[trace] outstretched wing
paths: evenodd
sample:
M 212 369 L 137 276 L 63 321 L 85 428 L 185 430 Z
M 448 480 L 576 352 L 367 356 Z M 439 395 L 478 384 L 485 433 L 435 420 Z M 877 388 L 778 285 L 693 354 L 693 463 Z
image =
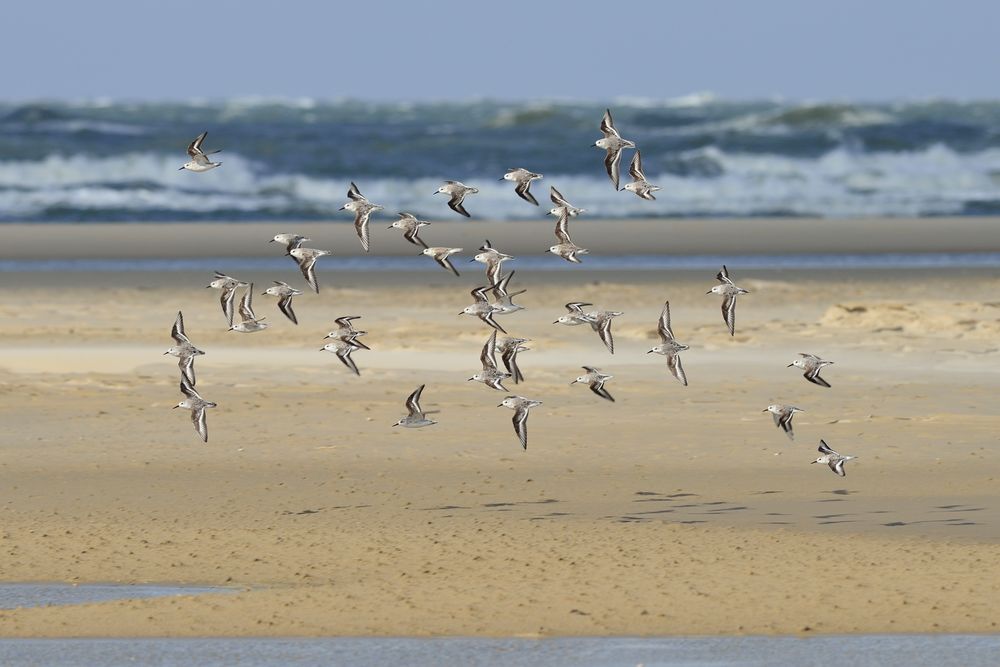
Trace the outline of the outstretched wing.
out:
M 724 264 L 721 270 L 717 273 L 716 278 L 720 283 L 733 285 L 733 281 L 730 279 L 727 268 Z
M 193 159 L 205 155 L 201 147 L 204 140 L 207 136 L 207 131 L 204 131 L 195 138 L 189 145 L 187 149 L 188 155 Z
M 571 206 L 569 203 L 560 192 L 554 186 L 550 186 L 550 199 L 557 207 L 561 207 L 568 208 Z
M 516 185 L 515 190 L 519 197 L 537 206 L 539 205 L 534 195 L 530 193 L 530 188 L 531 180 L 520 182 Z
M 515 410 L 512 420 L 515 431 L 525 451 L 527 447 L 527 428 L 528 408 L 520 407 Z
M 481 351 L 480 359 L 484 370 L 489 370 L 496 371 L 497 367 L 495 358 L 497 330 L 494 330 Z
M 555 229 L 555 235 L 560 243 L 565 244 L 571 244 L 573 243 L 568 231 L 569 214 L 567 209 L 564 209 L 557 221 Z
M 658 323 L 658 332 L 663 342 L 671 342 L 675 340 L 671 327 L 671 321 L 669 301 L 665 301 Z
M 630 164 L 629 172 L 634 181 L 645 181 L 645 177 L 643 172 L 641 160 L 641 152 L 637 149 Z
M 461 214 L 466 217 L 472 217 L 464 207 L 463 203 L 465 196 L 465 192 L 453 194 L 448 203 L 448 206 L 453 210 Z
M 405 404 L 409 412 L 409 416 L 412 417 L 424 414 L 419 404 L 420 397 L 425 385 L 422 385 L 409 395 L 405 402 Z
M 620 138 L 620 136 L 614 125 L 612 117 L 609 109 L 607 109 L 602 119 L 601 126 L 601 132 L 606 137 L 614 136 Z
M 688 382 L 681 361 L 680 355 L 675 353 L 666 355 L 668 368 L 672 374 L 683 386 L 687 386 Z
M 736 295 L 728 294 L 724 296 L 721 307 L 723 316 L 732 337 L 735 335 L 735 319 Z
M 832 454 L 836 455 L 837 453 L 829 447 L 825 441 L 821 439 L 819 444 L 818 450 L 821 454 L 828 455 Z
M 184 329 L 184 325 L 182 312 L 179 311 L 171 330 L 171 336 L 178 345 L 182 345 L 186 343 L 190 344 L 189 340 L 185 334 Z
M 354 182 L 350 182 L 350 187 L 347 194 L 349 198 L 353 201 L 367 201 L 367 199 L 362 195 Z
M 619 189 L 620 177 L 620 160 L 622 151 L 620 148 L 615 150 L 608 150 L 604 162 L 609 176 L 614 185 L 615 189 Z
M 285 316 L 295 324 L 298 324 L 297 318 L 292 308 L 292 297 L 291 295 L 284 297 L 278 300 L 278 307 Z
M 615 400 L 604 386 L 604 381 L 600 381 L 595 383 L 590 386 L 591 391 L 597 395 L 611 402 L 615 402 Z

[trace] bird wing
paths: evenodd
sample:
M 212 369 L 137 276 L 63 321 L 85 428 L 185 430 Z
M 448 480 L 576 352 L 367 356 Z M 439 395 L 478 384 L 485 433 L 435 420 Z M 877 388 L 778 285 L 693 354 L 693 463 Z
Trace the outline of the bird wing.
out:
M 449 200 L 448 205 L 451 209 L 461 214 L 466 217 L 472 217 L 464 207 L 463 203 L 465 196 L 465 192 L 459 192 L 454 194 L 453 194 Z
M 637 149 L 630 164 L 629 172 L 634 181 L 645 181 L 645 177 L 643 172 L 640 151 Z
M 620 135 L 614 126 L 613 120 L 609 109 L 607 109 L 602 119 L 601 126 L 601 132 L 606 137 L 614 136 L 620 138 Z
M 279 299 L 278 306 L 282 313 L 295 324 L 298 324 L 297 318 L 292 308 L 292 294 Z
M 825 441 L 821 439 L 819 444 L 818 450 L 821 454 L 828 455 L 832 454 L 837 456 L 837 453 L 829 447 Z
M 568 231 L 569 216 L 568 211 L 564 209 L 563 213 L 558 217 L 555 229 L 555 235 L 561 244 L 571 244 L 573 243 Z
M 171 330 L 171 336 L 175 342 L 179 345 L 186 343 L 191 344 L 184 332 L 184 325 L 182 312 L 179 311 Z
M 554 186 L 550 186 L 550 199 L 557 207 L 561 207 L 568 208 L 571 206 L 567 200 L 563 196 Z
M 204 442 L 208 442 L 208 434 L 206 414 L 206 406 L 200 406 L 197 408 L 193 409 L 191 415 L 194 426 L 196 430 L 202 438 Z
M 405 404 L 409 412 L 409 416 L 412 417 L 424 414 L 419 404 L 420 397 L 425 385 L 421 385 L 407 397 Z
M 447 256 L 440 257 L 438 256 L 433 257 L 437 263 L 446 269 L 451 271 L 457 276 L 461 275 L 460 274 L 451 262 Z
M 357 211 L 354 223 L 358 237 L 365 252 L 369 252 L 370 245 L 369 224 L 369 219 L 371 210 Z
M 600 380 L 590 385 L 591 391 L 597 395 L 611 402 L 615 402 L 615 400 L 604 386 L 604 380 Z
M 620 177 L 620 160 L 622 151 L 620 148 L 615 150 L 608 150 L 604 160 L 607 172 L 616 189 L 619 189 Z
M 721 270 L 717 273 L 716 278 L 720 283 L 733 285 L 733 281 L 730 279 L 727 268 L 724 264 Z
M 658 323 L 658 332 L 663 342 L 671 342 L 675 340 L 671 327 L 671 321 L 669 301 L 665 301 Z
M 525 451 L 527 447 L 527 427 L 528 409 L 524 407 L 520 407 L 515 410 L 512 420 L 515 431 Z
M 253 283 L 250 283 L 244 294 L 239 306 L 239 312 L 243 321 L 251 321 L 256 320 L 256 318 L 252 308 L 252 297 Z
M 188 399 L 193 398 L 197 399 L 202 400 L 198 392 L 186 378 L 182 377 L 180 384 L 180 390 Z
M 520 182 L 515 186 L 515 191 L 519 197 L 537 206 L 539 205 L 537 199 L 530 192 L 530 188 L 531 180 Z
M 360 376 L 359 368 L 351 357 L 351 354 L 355 348 L 353 346 L 349 346 L 337 351 L 336 356 L 351 370 L 357 375 Z
M 362 195 L 354 182 L 350 182 L 350 187 L 347 194 L 349 198 L 353 201 L 358 201 L 367 202 L 367 199 Z
M 189 145 L 187 149 L 188 155 L 193 159 L 197 159 L 198 156 L 205 156 L 201 146 L 204 140 L 207 136 L 207 131 L 204 131 L 195 138 Z
M 687 386 L 688 382 L 681 361 L 680 355 L 675 353 L 666 355 L 668 368 L 672 374 L 683 386 Z
M 735 336 L 735 319 L 736 295 L 728 294 L 724 296 L 721 307 L 724 319 L 732 336 Z
M 601 339 L 612 354 L 614 353 L 614 343 L 611 328 L 612 318 L 608 317 L 594 324 L 596 324 L 597 331 Z
M 319 293 L 319 287 L 315 272 L 315 264 L 317 257 L 314 256 L 310 257 L 304 257 L 300 260 L 298 260 L 299 267 L 302 274 L 315 293 Z
M 482 349 L 480 357 L 481 363 L 484 370 L 491 370 L 496 371 L 497 367 L 495 358 L 497 330 L 494 330 Z

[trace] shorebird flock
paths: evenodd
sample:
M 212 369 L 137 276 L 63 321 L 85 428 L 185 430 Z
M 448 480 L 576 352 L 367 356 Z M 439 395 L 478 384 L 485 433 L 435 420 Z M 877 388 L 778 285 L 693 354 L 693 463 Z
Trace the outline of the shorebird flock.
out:
M 482 370 L 467 379 L 506 393 L 505 381 L 525 382 L 517 361 L 518 352 L 527 351 L 529 339 L 510 336 L 496 318 L 524 309 L 512 300 L 527 290 L 511 291 L 510 284 L 515 272 L 504 273 L 503 264 L 515 257 L 497 249 L 487 240 L 469 261 L 485 265 L 486 284 L 472 289 L 473 303 L 458 313 L 475 317 L 492 330 L 480 353 Z M 661 188 L 649 182 L 643 171 L 641 153 L 634 142 L 623 138 L 616 128 L 609 109 L 599 123 L 602 136 L 593 145 L 605 151 L 604 166 L 616 191 L 627 191 L 650 201 Z M 190 410 L 193 426 L 204 442 L 208 441 L 206 411 L 217 404 L 202 398 L 195 388 L 194 357 L 206 354 L 191 343 L 185 332 L 182 312 L 178 312 L 170 334 L 176 344 L 164 353 L 178 358 L 180 389 L 185 398 L 174 407 Z M 263 331 L 270 325 L 252 309 L 253 284 L 218 272 L 206 287 L 220 290 L 220 305 L 230 332 L 251 333 Z M 569 232 L 569 222 L 586 211 L 571 204 L 556 187 L 550 187 L 551 215 L 556 216 L 555 237 L 558 242 L 547 251 L 571 263 L 580 263 L 589 250 L 574 243 Z M 552 323 L 568 327 L 586 325 L 595 332 L 610 354 L 614 354 L 613 320 L 624 312 L 595 309 L 591 303 L 575 301 L 564 304 L 567 312 Z M 333 353 L 355 376 L 362 374 L 351 355 L 356 351 L 371 349 L 358 339 L 368 333 L 353 326 L 359 315 L 337 317 L 337 328 L 329 332 L 320 351 Z M 429 246 L 418 233 L 430 224 L 405 211 L 388 228 L 402 231 L 404 239 L 417 247 L 445 270 L 460 276 L 450 257 L 464 251 L 463 247 Z M 332 252 L 303 246 L 312 239 L 294 233 L 278 233 L 269 242 L 280 244 L 298 267 L 308 287 L 318 294 L 320 289 L 315 270 L 316 261 Z M 671 375 L 683 386 L 689 385 L 679 354 L 690 347 L 675 338 L 671 325 L 670 302 L 665 300 L 656 328 L 661 341 L 647 352 L 664 356 Z M 365 253 L 371 252 L 370 217 L 386 207 L 368 200 L 353 181 L 342 209 L 354 214 L 354 227 Z M 751 292 L 735 284 L 724 264 L 716 276 L 717 284 L 705 293 L 721 296 L 722 318 L 731 336 L 735 336 L 737 298 Z M 527 422 L 530 410 L 543 402 L 512 393 L 497 405 L 514 411 L 512 421 L 515 433 L 524 451 L 528 444 Z M 544 175 L 520 167 L 508 169 L 498 180 L 513 182 L 515 195 L 534 206 L 540 205 L 529 188 Z M 437 424 L 420 405 L 424 384 L 405 398 L 406 415 L 391 426 L 420 428 Z M 447 207 L 463 216 L 471 217 L 464 201 L 480 190 L 456 180 L 447 180 L 434 194 L 448 195 Z M 277 279 L 261 295 L 277 297 L 278 310 L 294 324 L 299 324 L 291 301 L 304 292 Z M 206 152 L 201 148 L 208 132 L 203 132 L 188 145 L 189 161 L 179 169 L 202 173 L 222 165 L 208 158 L 220 150 Z M 805 380 L 822 388 L 832 387 L 819 373 L 832 362 L 807 352 L 787 366 L 802 369 Z M 615 377 L 594 366 L 583 366 L 584 373 L 569 384 L 586 384 L 595 395 L 612 403 L 615 399 L 604 385 Z M 764 408 L 790 440 L 794 440 L 792 417 L 803 409 L 793 405 L 775 404 Z M 810 463 L 825 463 L 836 475 L 845 476 L 844 463 L 858 457 L 838 454 L 821 439 L 818 450 L 821 455 Z M 620 163 L 625 149 L 635 149 L 628 171 L 633 181 L 620 188 Z M 234 306 L 239 289 L 244 289 L 238 308 Z M 500 370 L 496 357 L 498 350 L 505 370 Z M 241 319 L 234 324 L 236 311 Z M 506 336 L 497 341 L 498 332 Z

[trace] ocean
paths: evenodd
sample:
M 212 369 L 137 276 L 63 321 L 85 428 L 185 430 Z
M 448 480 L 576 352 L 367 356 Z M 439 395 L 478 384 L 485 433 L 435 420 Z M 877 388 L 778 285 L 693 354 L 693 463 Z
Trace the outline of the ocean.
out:
M 168 103 L 131 103 L 103 101 L 0 104 L 0 222 L 323 220 L 350 222 L 352 216 L 338 210 L 352 179 L 371 200 L 387 205 L 387 212 L 407 211 L 433 219 L 455 217 L 433 193 L 443 179 L 455 179 L 481 188 L 466 204 L 475 217 L 486 219 L 535 219 L 545 215 L 548 185 L 554 185 L 592 217 L 903 216 L 958 216 L 1000 214 L 1000 101 L 962 102 L 944 100 L 890 104 L 739 102 L 699 95 L 673 100 L 615 100 L 608 103 L 475 101 L 431 103 L 369 103 L 358 101 L 274 100 Z M 604 171 L 601 151 L 593 146 L 605 105 L 611 107 L 620 132 L 640 145 L 647 177 L 664 188 L 653 203 L 613 189 Z M 206 149 L 222 148 L 223 167 L 201 175 L 180 170 L 188 141 L 207 129 Z M 537 208 L 515 197 L 511 183 L 498 181 L 506 169 L 522 166 L 546 175 L 532 186 L 543 205 Z M 623 178 L 627 180 L 628 151 L 623 161 Z

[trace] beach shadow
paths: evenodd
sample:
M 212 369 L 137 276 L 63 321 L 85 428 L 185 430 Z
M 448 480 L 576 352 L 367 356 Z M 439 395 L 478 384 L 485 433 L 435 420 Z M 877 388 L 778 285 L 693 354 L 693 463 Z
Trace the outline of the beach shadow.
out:
M 422 511 L 442 511 L 462 509 L 472 509 L 467 506 L 446 505 L 444 506 L 422 508 L 421 507 Z

